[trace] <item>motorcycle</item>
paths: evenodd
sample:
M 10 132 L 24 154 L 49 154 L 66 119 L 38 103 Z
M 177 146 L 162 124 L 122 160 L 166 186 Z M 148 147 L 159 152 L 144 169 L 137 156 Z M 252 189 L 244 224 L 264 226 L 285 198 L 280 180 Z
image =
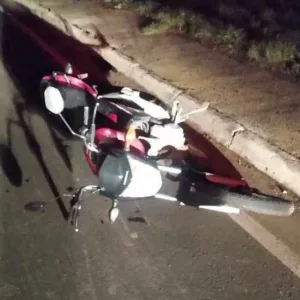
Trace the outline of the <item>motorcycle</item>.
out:
M 86 193 L 98 193 L 111 199 L 112 205 L 109 211 L 109 218 L 111 223 L 115 222 L 119 214 L 118 202 L 133 199 L 144 199 L 155 198 L 167 201 L 176 202 L 184 205 L 195 206 L 202 209 L 206 209 L 228 213 L 240 213 L 242 210 L 271 215 L 282 216 L 289 216 L 295 212 L 296 208 L 294 203 L 279 198 L 261 194 L 257 191 L 246 186 L 244 181 L 232 179 L 221 181 L 222 177 L 199 170 L 184 162 L 178 166 L 169 166 L 161 164 L 157 160 L 147 156 L 145 151 L 138 151 L 136 134 L 141 117 L 137 114 L 131 116 L 132 120 L 122 139 L 125 143 L 119 145 L 103 142 L 108 135 L 95 135 L 95 116 L 101 97 L 96 100 L 91 122 L 86 135 L 81 135 L 73 132 L 61 114 L 65 107 L 65 102 L 59 89 L 53 86 L 49 86 L 44 90 L 45 104 L 47 110 L 54 114 L 59 115 L 73 134 L 77 135 L 83 140 L 85 149 L 93 156 L 93 166 L 92 170 L 98 178 L 98 184 L 85 186 L 78 189 L 72 199 L 69 217 L 71 224 L 75 225 L 75 231 L 78 231 L 78 218 Z M 178 182 L 178 191 L 176 197 L 160 193 L 163 186 L 163 174 L 170 177 L 173 181 Z

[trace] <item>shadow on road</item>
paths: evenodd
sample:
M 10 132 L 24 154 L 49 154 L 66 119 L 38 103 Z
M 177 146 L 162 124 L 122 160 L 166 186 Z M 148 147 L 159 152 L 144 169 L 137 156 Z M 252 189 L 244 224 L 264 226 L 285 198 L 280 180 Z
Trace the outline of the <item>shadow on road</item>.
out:
M 4 259 L 0 267 L 0 299 L 7 299 L 51 299 L 79 299 L 80 291 L 77 290 L 78 278 L 78 266 L 73 257 L 80 258 L 81 249 L 74 241 L 71 228 L 65 224 L 65 220 L 68 216 L 68 212 L 64 204 L 61 193 L 64 186 L 71 186 L 74 182 L 71 174 L 64 167 L 58 177 L 64 180 L 60 183 L 52 170 L 59 170 L 59 166 L 63 167 L 63 163 L 55 167 L 54 155 L 50 154 L 56 152 L 60 154 L 68 169 L 72 171 L 71 161 L 68 153 L 65 148 L 65 136 L 60 128 L 60 124 L 48 116 L 44 109 L 43 101 L 40 96 L 39 84 L 42 76 L 62 67 L 44 52 L 19 29 L 8 17 L 0 13 L 1 23 L 1 60 L 15 88 L 11 93 L 10 99 L 5 99 L 6 103 L 2 103 L 1 110 L 2 118 L 7 118 L 1 139 L 0 154 L 2 172 L 7 178 L 11 187 L 5 187 L 5 179 L 1 186 L 8 191 L 1 198 L 1 255 Z M 42 214 L 38 211 L 34 212 L 43 201 L 47 202 L 46 212 Z M 43 121 L 43 128 L 39 128 L 41 122 L 35 122 L 37 114 L 39 119 Z M 30 215 L 24 212 L 24 208 L 32 211 Z M 9 114 L 5 117 L 7 103 Z M 50 187 L 45 188 L 44 181 Z M 52 124 L 56 124 L 55 131 Z M 49 200 L 56 198 L 56 202 Z M 54 148 L 48 150 L 48 146 Z M 30 177 L 30 181 L 24 179 Z
M 9 145 L 3 143 L 1 144 L 0 145 L 0 157 L 2 169 L 5 175 L 9 181 L 11 185 L 18 187 L 22 186 L 23 180 L 23 175 L 22 170 Z
M 213 144 L 202 135 L 187 124 L 183 125 L 185 132 L 186 138 L 196 151 L 191 151 L 191 155 L 196 163 L 208 172 L 213 172 L 219 175 L 226 176 L 238 179 L 242 177 L 239 172 L 220 150 L 216 148 Z M 198 117 L 201 118 L 201 113 Z
M 40 81 L 43 76 L 50 74 L 55 70 L 63 70 L 65 63 L 70 62 L 75 64 L 77 70 L 84 72 L 89 70 L 90 80 L 100 85 L 107 86 L 106 78 L 111 67 L 105 61 L 98 58 L 92 50 L 87 47 L 80 44 L 71 38 L 66 36 L 45 22 L 23 9 L 17 11 L 11 16 L 3 15 L 2 26 L 2 61 L 12 81 L 17 88 L 18 92 L 12 100 L 13 111 L 15 111 L 18 120 L 8 119 L 7 124 L 7 138 L 8 142 L 6 147 L 1 149 L 1 158 L 6 159 L 8 154 L 12 152 L 10 148 L 11 140 L 15 138 L 11 134 L 11 126 L 18 126 L 22 128 L 24 132 L 28 146 L 36 158 L 39 164 L 65 219 L 68 217 L 68 213 L 59 194 L 58 189 L 46 163 L 39 143 L 30 125 L 30 115 L 34 114 L 38 114 L 45 120 L 52 139 L 52 144 L 60 155 L 68 169 L 72 171 L 71 163 L 65 142 L 70 136 L 62 122 L 45 110 L 40 88 Z M 20 26 L 22 21 L 29 28 L 34 28 L 37 33 L 41 36 L 43 41 L 49 46 L 55 45 L 56 52 L 50 56 L 46 48 L 42 47 L 25 32 Z M 14 159 L 14 165 L 19 167 L 9 169 L 7 166 L 8 162 L 3 160 L 4 169 L 9 180 L 16 185 L 22 185 L 22 171 L 19 166 L 16 159 Z M 94 72 L 97 68 L 97 74 Z M 70 118 L 75 117 L 72 114 Z
M 38 162 L 41 168 L 51 190 L 55 199 L 56 199 L 59 207 L 62 213 L 63 217 L 67 220 L 68 216 L 68 211 L 65 206 L 61 197 L 59 191 L 51 174 L 49 170 L 45 159 L 41 150 L 41 147 L 38 141 L 33 132 L 32 128 L 30 128 L 30 123 L 25 120 L 24 113 L 26 109 L 24 103 L 20 102 L 18 97 L 16 97 L 13 102 L 19 120 L 18 124 L 23 130 L 29 148 L 34 155 Z

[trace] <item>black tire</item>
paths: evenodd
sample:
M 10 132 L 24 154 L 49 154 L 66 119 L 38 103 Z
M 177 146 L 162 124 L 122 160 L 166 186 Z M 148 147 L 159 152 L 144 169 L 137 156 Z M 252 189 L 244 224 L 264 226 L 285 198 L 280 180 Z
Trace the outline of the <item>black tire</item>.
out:
M 230 190 L 223 186 L 209 182 L 204 179 L 200 180 L 193 184 L 191 182 L 187 177 L 186 179 L 181 181 L 178 196 L 178 200 L 188 205 L 195 206 L 219 206 L 226 205 L 237 208 L 241 210 L 262 214 L 277 216 L 290 216 L 296 211 L 296 205 L 292 202 L 276 197 L 265 195 L 261 195 L 257 193 L 246 194 L 237 192 Z
M 227 204 L 238 208 L 242 210 L 263 214 L 269 215 L 280 216 L 288 216 L 292 215 L 295 211 L 296 207 L 294 203 L 280 198 L 266 195 L 262 195 L 253 193 L 251 195 L 236 193 L 228 190 L 223 192 L 222 201 Z

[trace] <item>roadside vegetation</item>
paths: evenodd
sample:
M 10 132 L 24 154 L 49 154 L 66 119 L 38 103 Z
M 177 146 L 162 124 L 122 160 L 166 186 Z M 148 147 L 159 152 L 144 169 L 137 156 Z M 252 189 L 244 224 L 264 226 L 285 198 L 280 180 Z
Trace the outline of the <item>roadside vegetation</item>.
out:
M 180 1 L 172 0 L 104 0 L 106 4 L 119 9 L 133 9 L 142 16 L 141 29 L 144 34 L 154 34 L 170 32 L 182 33 L 198 40 L 203 44 L 215 47 L 233 56 L 257 62 L 272 69 L 279 70 L 294 76 L 300 79 L 300 0 L 271 0 L 267 1 L 257 0 L 210 0 L 209 2 L 193 0 Z

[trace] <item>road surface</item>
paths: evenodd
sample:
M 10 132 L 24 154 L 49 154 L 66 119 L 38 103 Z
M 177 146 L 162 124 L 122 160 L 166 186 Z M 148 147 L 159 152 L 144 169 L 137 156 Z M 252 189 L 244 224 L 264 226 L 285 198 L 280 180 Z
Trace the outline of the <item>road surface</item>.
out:
M 1 167 L 0 238 L 0 299 L 32 300 L 53 299 L 92 299 L 126 299 L 130 300 L 153 299 L 202 299 L 252 299 L 300 299 L 300 279 L 239 226 L 228 217 L 217 213 L 197 210 L 155 200 L 120 204 L 121 214 L 119 219 L 113 226 L 108 223 L 107 213 L 110 203 L 97 196 L 87 200 L 80 220 L 81 229 L 78 234 L 66 223 L 64 216 L 68 207 L 68 198 L 62 195 L 81 185 L 95 182 L 83 159 L 81 143 L 74 140 L 53 139 L 51 128 L 45 120 L 36 92 L 39 78 L 55 67 L 48 56 L 10 21 L 2 16 L 1 21 L 0 107 Z M 276 229 L 295 252 L 299 247 L 294 232 L 285 233 L 283 228 L 290 228 L 300 223 L 295 218 L 284 227 L 286 221 L 275 221 L 269 218 L 261 219 L 272 232 Z M 32 212 L 23 208 L 31 201 L 41 201 L 47 203 L 44 212 Z M 116 73 L 110 80 L 119 84 L 128 82 Z

